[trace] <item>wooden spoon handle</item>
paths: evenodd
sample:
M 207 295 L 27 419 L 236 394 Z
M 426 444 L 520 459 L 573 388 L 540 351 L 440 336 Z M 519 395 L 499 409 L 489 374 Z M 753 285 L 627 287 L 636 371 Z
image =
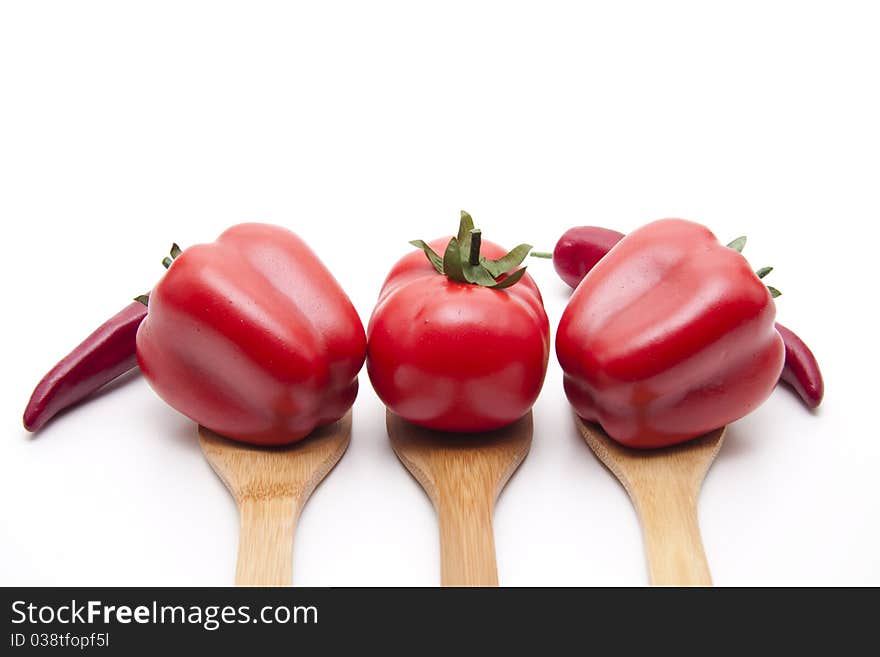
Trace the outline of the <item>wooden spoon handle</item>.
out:
M 441 547 L 441 585 L 446 586 L 498 586 L 498 579 L 492 521 L 494 500 L 491 492 L 468 490 L 465 486 L 452 490 L 440 491 L 437 502 Z
M 651 584 L 662 586 L 712 586 L 712 581 L 698 526 L 696 496 L 688 491 L 671 487 L 658 487 L 646 494 L 640 495 L 635 502 L 643 530 Z
M 298 513 L 296 498 L 291 497 L 277 497 L 261 499 L 244 499 L 240 503 L 241 524 L 235 585 L 272 586 L 286 586 L 292 584 L 292 560 L 294 531 Z

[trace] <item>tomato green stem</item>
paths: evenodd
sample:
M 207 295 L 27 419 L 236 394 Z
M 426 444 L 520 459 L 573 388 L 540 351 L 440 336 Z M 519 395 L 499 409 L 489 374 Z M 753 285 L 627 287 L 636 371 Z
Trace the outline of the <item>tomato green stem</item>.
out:
M 422 250 L 437 273 L 457 282 L 478 285 L 493 289 L 504 289 L 514 284 L 524 276 L 526 267 L 517 269 L 532 249 L 531 244 L 520 244 L 500 258 L 490 259 L 481 255 L 481 231 L 474 227 L 472 216 L 462 210 L 458 232 L 448 243 L 442 258 L 424 240 L 411 240 L 410 244 Z
M 532 251 L 530 254 L 531 257 L 543 258 L 548 259 L 552 259 L 553 255 L 549 252 L 537 251 Z
M 480 264 L 481 236 L 481 230 L 475 228 L 470 231 L 471 240 L 470 242 L 469 261 L 469 265 L 476 266 Z

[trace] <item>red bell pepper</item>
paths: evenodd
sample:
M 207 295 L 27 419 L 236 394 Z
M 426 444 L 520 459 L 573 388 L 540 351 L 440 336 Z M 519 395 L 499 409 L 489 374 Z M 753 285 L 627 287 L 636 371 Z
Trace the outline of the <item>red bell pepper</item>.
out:
M 624 235 L 616 231 L 590 226 L 581 226 L 567 230 L 559 240 L 552 255 L 532 251 L 531 256 L 552 257 L 557 273 L 571 288 L 576 288 L 581 281 Z M 810 348 L 791 330 L 778 323 L 776 328 L 783 340 L 785 348 L 785 362 L 780 379 L 794 389 L 808 408 L 815 409 L 821 404 L 824 394 L 824 383 L 818 363 Z M 766 267 L 755 272 L 761 278 L 768 274 L 773 268 Z M 739 238 L 731 244 L 740 247 L 744 245 L 743 238 Z
M 529 411 L 541 390 L 549 354 L 549 323 L 538 288 L 524 268 L 515 269 L 532 248 L 524 243 L 506 255 L 503 248 L 482 239 L 468 214 L 463 212 L 458 235 L 426 242 L 411 242 L 425 253 L 413 252 L 399 260 L 386 278 L 368 327 L 367 369 L 374 388 L 388 408 L 410 422 L 433 429 L 455 432 L 480 432 L 499 428 L 517 420 Z
M 317 427 L 334 422 L 344 415 L 354 402 L 358 387 L 357 376 L 365 357 L 365 332 L 351 301 L 327 269 L 302 240 L 286 229 L 264 224 L 241 224 L 226 230 L 215 243 L 196 245 L 179 254 L 149 296 L 149 311 L 137 334 L 137 360 L 150 385 L 172 407 L 213 431 L 233 439 L 261 445 L 287 444 L 304 438 Z
M 770 395 L 781 373 L 785 353 L 782 340 L 774 327 L 775 307 L 771 294 L 738 251 L 720 244 L 712 233 L 702 225 L 678 219 L 665 219 L 648 224 L 625 237 L 598 263 L 576 289 L 560 321 L 556 343 L 557 354 L 564 373 L 565 391 L 576 412 L 584 419 L 598 422 L 613 439 L 635 448 L 661 447 L 685 441 L 731 422 L 753 411 Z

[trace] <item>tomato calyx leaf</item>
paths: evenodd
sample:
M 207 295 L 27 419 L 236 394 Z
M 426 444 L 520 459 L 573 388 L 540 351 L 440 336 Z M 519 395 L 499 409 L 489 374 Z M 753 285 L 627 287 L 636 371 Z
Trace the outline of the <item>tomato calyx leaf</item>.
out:
M 481 231 L 475 227 L 471 216 L 462 209 L 457 235 L 451 239 L 447 246 L 442 258 L 423 240 L 411 240 L 410 244 L 422 250 L 431 264 L 437 272 L 456 282 L 478 285 L 492 289 L 504 289 L 513 285 L 525 275 L 526 267 L 517 268 L 529 254 L 532 248 L 530 244 L 520 244 L 499 259 L 489 259 L 480 254 L 482 235 Z
M 490 286 L 494 289 L 503 289 L 511 286 L 518 282 L 526 272 L 526 266 L 516 270 L 502 279 L 496 282 L 494 286 Z
M 437 271 L 437 273 L 444 274 L 443 260 L 427 243 L 422 240 L 413 240 L 408 243 L 422 250 L 423 250 L 428 259 Z
M 481 258 L 481 262 L 486 269 L 496 278 L 506 272 L 509 272 L 523 262 L 533 247 L 528 244 L 520 244 L 510 251 L 504 256 L 495 260 L 486 259 L 485 257 Z
M 461 255 L 462 247 L 457 237 L 453 237 L 448 244 L 443 259 L 443 264 L 444 272 L 448 278 L 462 282 L 466 282 Z

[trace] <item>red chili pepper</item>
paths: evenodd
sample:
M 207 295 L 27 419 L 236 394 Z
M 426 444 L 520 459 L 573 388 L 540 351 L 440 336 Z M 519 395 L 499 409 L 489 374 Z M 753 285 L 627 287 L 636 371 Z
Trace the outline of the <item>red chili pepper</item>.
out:
M 554 267 L 563 281 L 574 289 L 584 277 L 611 248 L 624 237 L 623 233 L 605 228 L 590 226 L 578 226 L 570 229 L 564 233 L 555 246 L 552 256 Z
M 809 408 L 816 408 L 821 404 L 824 394 L 824 383 L 817 360 L 807 345 L 791 330 L 776 322 L 776 329 L 781 336 L 785 345 L 785 366 L 782 372 L 781 379 L 792 387 L 799 395 Z
M 783 367 L 785 353 L 782 339 L 774 328 L 775 308 L 770 291 L 738 252 L 721 244 L 705 226 L 680 219 L 666 219 L 647 224 L 626 236 L 590 273 L 576 289 L 560 320 L 556 341 L 557 356 L 565 374 L 565 391 L 576 412 L 584 419 L 599 422 L 611 437 L 632 448 L 653 448 L 680 443 L 741 418 L 759 406 L 772 393 Z
M 147 307 L 139 301 L 134 301 L 99 327 L 49 371 L 34 389 L 23 416 L 24 427 L 29 431 L 36 431 L 62 410 L 80 401 L 109 382 L 136 366 L 136 335 L 138 327 L 147 313 Z
M 358 392 L 357 376 L 365 357 L 366 341 L 363 326 L 349 298 L 321 261 L 298 236 L 281 227 L 264 224 L 243 224 L 227 229 L 215 242 L 172 251 L 169 269 L 150 294 L 150 311 L 137 333 L 137 360 L 150 385 L 168 404 L 199 423 L 229 438 L 262 445 L 291 443 L 306 437 L 314 428 L 334 422 L 348 412 Z
M 541 390 L 549 355 L 549 322 L 536 284 L 520 265 L 532 247 L 523 243 L 508 253 L 499 246 L 482 239 L 469 214 L 462 212 L 458 235 L 426 243 L 420 240 L 411 243 L 425 252 L 411 252 L 396 263 L 386 279 L 369 323 L 367 370 L 377 394 L 391 410 L 410 422 L 433 429 L 456 432 L 480 432 L 499 428 L 520 419 L 531 408 Z

